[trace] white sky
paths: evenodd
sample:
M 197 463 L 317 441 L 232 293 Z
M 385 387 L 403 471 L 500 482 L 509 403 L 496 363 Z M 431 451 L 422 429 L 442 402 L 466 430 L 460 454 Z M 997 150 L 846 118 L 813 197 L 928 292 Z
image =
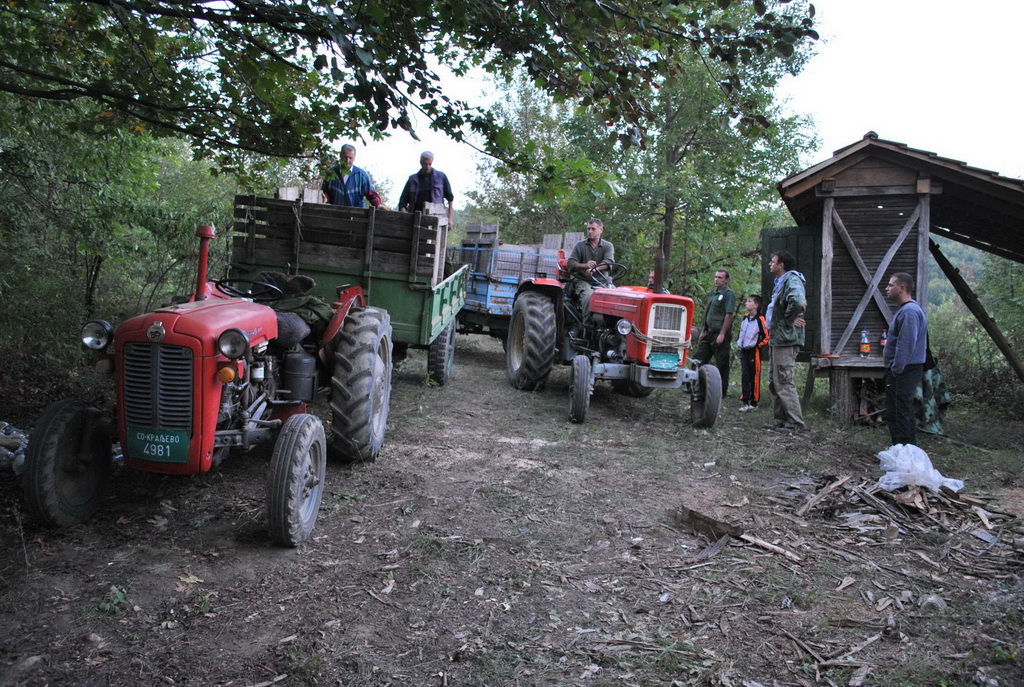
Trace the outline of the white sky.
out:
M 807 167 L 830 157 L 834 151 L 860 140 L 871 129 L 884 139 L 896 141 L 1011 177 L 1024 178 L 1024 136 L 1020 123 L 1024 108 L 1024 93 L 1020 73 L 1024 0 L 974 0 L 968 3 L 951 0 L 819 0 L 815 3 L 820 39 L 816 55 L 799 76 L 784 81 L 780 94 L 790 111 L 812 115 L 822 145 L 804 161 Z M 378 182 L 391 183 L 384 202 L 395 205 L 407 176 L 417 171 L 419 153 L 427 149 L 435 153 L 435 167 L 449 175 L 458 207 L 465 205 L 465 192 L 475 185 L 478 154 L 468 146 L 451 141 L 419 125 L 420 143 L 399 132 L 384 142 L 359 143 L 356 164 L 368 170 Z M 489 90 L 486 84 L 463 79 L 452 93 L 479 103 Z
M 815 3 L 820 37 L 818 52 L 801 74 L 784 82 L 780 95 L 788 95 L 790 110 L 814 116 L 822 146 L 808 165 L 827 159 L 836 150 L 859 140 L 872 129 L 883 139 L 895 141 L 1012 177 L 1024 178 L 1024 135 L 1020 127 L 1024 95 L 1021 84 L 1021 29 L 1024 25 L 1024 3 L 1020 0 L 819 0 Z

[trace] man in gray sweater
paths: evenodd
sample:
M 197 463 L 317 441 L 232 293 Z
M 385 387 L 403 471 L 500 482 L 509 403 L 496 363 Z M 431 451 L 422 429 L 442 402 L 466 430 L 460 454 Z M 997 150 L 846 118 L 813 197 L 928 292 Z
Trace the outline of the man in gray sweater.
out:
M 887 297 L 899 305 L 888 331 L 888 336 L 883 352 L 883 362 L 885 367 L 886 417 L 893 444 L 916 444 L 916 420 L 913 403 L 917 388 L 921 384 L 927 347 L 927 319 L 924 312 L 912 297 L 913 279 L 908 273 L 894 273 L 885 288 Z

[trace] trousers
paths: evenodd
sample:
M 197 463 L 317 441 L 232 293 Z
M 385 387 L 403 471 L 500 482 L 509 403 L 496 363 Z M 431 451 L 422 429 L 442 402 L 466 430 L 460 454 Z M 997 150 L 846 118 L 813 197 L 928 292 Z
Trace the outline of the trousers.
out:
M 917 389 L 921 385 L 923 373 L 923 364 L 912 364 L 906 366 L 901 374 L 894 374 L 891 370 L 887 370 L 885 380 L 886 404 L 886 418 L 891 438 L 893 444 L 916 444 L 916 417 L 913 404 Z
M 771 358 L 771 378 L 769 387 L 773 397 L 773 411 L 776 425 L 795 429 L 801 429 L 805 427 L 800 400 L 796 387 L 795 371 L 796 359 L 799 346 L 776 346 L 770 348 Z
M 730 363 L 730 350 L 731 344 L 729 331 L 721 344 L 717 344 L 716 340 L 720 333 L 720 329 L 713 331 L 707 331 L 704 338 L 700 340 L 699 344 L 693 356 L 704 363 L 713 363 L 720 373 L 722 383 L 723 397 L 728 394 Z

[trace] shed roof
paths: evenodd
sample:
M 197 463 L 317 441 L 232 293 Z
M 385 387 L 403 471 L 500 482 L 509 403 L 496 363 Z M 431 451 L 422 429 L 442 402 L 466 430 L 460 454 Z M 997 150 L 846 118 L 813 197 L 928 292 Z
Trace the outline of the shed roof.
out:
M 833 152 L 833 157 L 810 167 L 779 182 L 777 187 L 792 216 L 801 225 L 820 223 L 824 198 L 816 192 L 821 182 L 871 158 L 918 171 L 919 175 L 930 177 L 934 188 L 941 185 L 941 192 L 932 197 L 930 232 L 1024 264 L 1024 180 L 1001 176 L 996 172 L 971 166 L 964 162 L 943 157 L 933 152 L 911 148 L 903 143 L 880 139 L 876 133 L 868 132 L 862 140 Z M 878 187 L 879 196 L 916 191 L 912 189 Z

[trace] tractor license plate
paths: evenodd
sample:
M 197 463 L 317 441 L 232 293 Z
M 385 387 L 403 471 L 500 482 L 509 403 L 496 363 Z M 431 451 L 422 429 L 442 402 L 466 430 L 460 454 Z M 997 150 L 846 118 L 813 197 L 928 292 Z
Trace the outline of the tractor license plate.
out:
M 673 370 L 677 368 L 680 362 L 678 354 L 674 353 L 668 353 L 660 352 L 658 353 L 652 353 L 650 357 L 650 368 L 656 370 Z
M 128 455 L 137 460 L 145 460 L 157 462 L 178 463 L 187 463 L 189 456 L 189 434 L 188 430 L 156 429 L 141 427 L 128 427 Z

